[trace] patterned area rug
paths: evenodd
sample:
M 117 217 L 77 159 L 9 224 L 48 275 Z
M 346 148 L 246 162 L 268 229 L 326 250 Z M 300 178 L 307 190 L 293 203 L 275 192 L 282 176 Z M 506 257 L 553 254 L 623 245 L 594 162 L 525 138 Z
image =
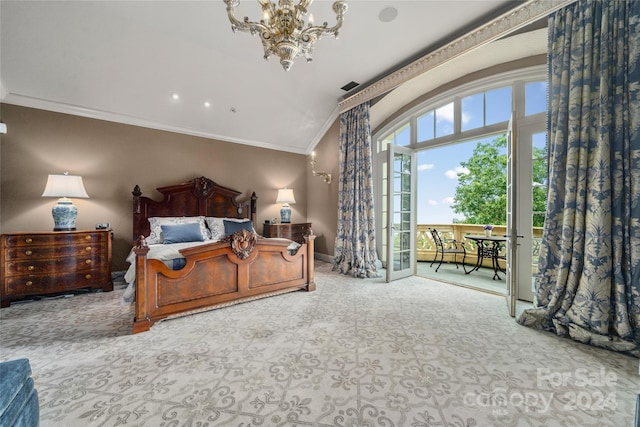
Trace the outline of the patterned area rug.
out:
M 638 359 L 580 344 L 517 325 L 506 313 L 504 298 L 416 277 L 387 284 L 380 279 L 355 279 L 332 272 L 328 264 L 318 263 L 316 293 L 296 292 L 154 324 L 149 332 L 131 335 L 132 308 L 118 305 L 123 287 L 109 293 L 95 293 L 16 304 L 1 310 L 0 361 L 29 357 L 41 404 L 41 426 L 343 426 L 631 426 L 634 415 L 636 394 L 640 391 Z

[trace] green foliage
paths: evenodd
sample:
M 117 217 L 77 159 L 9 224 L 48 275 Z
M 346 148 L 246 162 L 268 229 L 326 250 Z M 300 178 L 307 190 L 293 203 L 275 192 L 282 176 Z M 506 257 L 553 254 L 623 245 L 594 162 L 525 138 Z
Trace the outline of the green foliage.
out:
M 489 143 L 478 143 L 469 161 L 459 163 L 469 172 L 458 174 L 458 184 L 452 207 L 455 213 L 464 215 L 465 219 L 460 222 L 468 224 L 482 224 L 505 225 L 507 201 L 506 189 L 507 179 L 506 135 L 504 134 Z M 542 187 L 535 187 L 533 191 L 534 211 L 539 212 L 544 212 L 546 204 L 546 189 Z M 533 161 L 533 174 L 534 182 L 546 184 L 547 169 L 545 161 Z M 544 214 L 534 214 L 534 226 L 543 226 Z M 546 156 L 544 151 L 534 147 L 534 159 L 544 159 Z
M 547 192 L 546 188 L 548 183 L 547 179 L 548 175 L 547 166 L 547 151 L 534 147 L 533 148 L 533 179 L 534 183 L 533 194 L 533 208 L 534 212 L 533 217 L 533 227 L 543 227 L 546 207 L 546 202 Z

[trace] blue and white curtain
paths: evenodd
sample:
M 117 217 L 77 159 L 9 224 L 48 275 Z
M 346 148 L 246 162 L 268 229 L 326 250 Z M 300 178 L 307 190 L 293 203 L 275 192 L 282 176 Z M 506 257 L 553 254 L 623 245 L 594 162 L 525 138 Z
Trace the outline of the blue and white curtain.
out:
M 373 167 L 369 113 L 369 102 L 366 102 L 342 114 L 340 120 L 340 169 L 337 232 L 335 243 L 334 266 L 340 273 L 362 278 L 377 277 L 376 266 L 378 259 L 376 251 L 374 211 L 373 180 L 372 175 Z
M 537 277 L 534 309 L 526 310 L 518 319 L 518 323 L 557 333 L 585 343 L 640 356 L 640 133 L 640 0 L 580 0 L 552 15 L 549 20 L 549 187 L 547 211 Z

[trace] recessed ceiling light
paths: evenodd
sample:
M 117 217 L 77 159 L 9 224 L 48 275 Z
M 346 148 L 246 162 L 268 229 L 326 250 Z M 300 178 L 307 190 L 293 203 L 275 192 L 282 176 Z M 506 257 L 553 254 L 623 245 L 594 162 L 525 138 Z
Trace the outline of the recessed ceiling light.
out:
M 390 6 L 381 10 L 379 14 L 379 20 L 384 23 L 387 23 L 392 21 L 395 20 L 398 14 L 398 10 L 394 7 Z
M 205 105 L 203 106 L 207 108 L 211 107 L 211 103 L 209 101 L 205 101 L 203 105 Z
M 171 98 L 175 101 L 179 100 L 180 97 L 178 93 L 174 92 L 172 93 L 171 94 Z

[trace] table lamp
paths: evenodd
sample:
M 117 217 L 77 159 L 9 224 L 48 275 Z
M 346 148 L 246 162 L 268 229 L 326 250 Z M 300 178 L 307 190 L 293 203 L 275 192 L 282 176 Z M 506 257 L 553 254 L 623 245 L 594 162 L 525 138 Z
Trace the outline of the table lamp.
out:
M 57 204 L 53 206 L 52 212 L 54 223 L 54 227 L 53 231 L 72 231 L 76 229 L 77 208 L 69 198 L 89 198 L 83 184 L 82 177 L 70 175 L 66 171 L 63 175 L 55 174 L 50 174 L 44 191 L 41 197 L 60 197 Z
M 291 223 L 291 210 L 288 203 L 295 203 L 295 199 L 294 197 L 293 190 L 285 188 L 283 189 L 279 189 L 277 198 L 276 203 L 284 203 L 280 211 L 281 219 L 281 223 Z

